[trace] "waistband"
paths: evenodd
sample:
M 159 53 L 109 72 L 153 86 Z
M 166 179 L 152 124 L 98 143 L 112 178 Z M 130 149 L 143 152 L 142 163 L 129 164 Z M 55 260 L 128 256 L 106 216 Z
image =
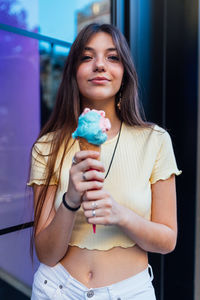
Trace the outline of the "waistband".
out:
M 120 292 L 124 289 L 130 289 L 130 291 L 132 291 L 139 288 L 143 285 L 153 280 L 153 273 L 152 269 L 150 265 L 144 270 L 135 275 L 123 280 L 113 284 L 107 286 L 103 286 L 98 288 L 88 288 L 83 284 L 73 277 L 64 267 L 61 263 L 59 263 L 53 267 L 50 267 L 46 265 L 41 263 L 39 267 L 37 272 L 41 273 L 48 278 L 48 277 L 57 281 L 65 286 L 70 284 L 74 287 L 73 288 L 78 290 L 84 292 L 91 290 L 102 292 L 106 291 L 110 293 L 112 293 L 112 291 L 119 292 Z

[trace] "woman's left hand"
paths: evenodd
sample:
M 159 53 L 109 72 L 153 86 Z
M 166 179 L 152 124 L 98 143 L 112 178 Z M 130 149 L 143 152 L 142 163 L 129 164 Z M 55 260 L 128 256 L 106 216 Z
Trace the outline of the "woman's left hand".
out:
M 85 192 L 82 198 L 83 202 L 82 203 L 82 207 L 84 211 L 85 216 L 90 224 L 98 224 L 105 225 L 120 224 L 122 216 L 123 215 L 122 211 L 125 207 L 122 206 L 114 200 L 108 192 L 103 189 L 99 190 L 93 190 Z

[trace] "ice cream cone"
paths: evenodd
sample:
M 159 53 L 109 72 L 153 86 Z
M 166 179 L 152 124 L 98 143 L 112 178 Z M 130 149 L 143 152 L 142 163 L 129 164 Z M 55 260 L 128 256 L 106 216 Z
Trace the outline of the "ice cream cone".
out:
M 106 131 L 107 131 L 112 127 L 108 118 L 105 118 L 105 112 L 101 110 L 96 110 L 94 109 L 90 110 L 89 108 L 85 108 L 83 112 L 79 117 L 78 122 L 78 126 L 76 130 L 72 133 L 72 137 L 79 140 L 80 151 L 81 150 L 88 150 L 97 151 L 100 155 L 101 149 L 101 144 L 102 144 L 107 140 L 107 136 Z M 97 225 L 93 224 L 93 232 L 96 233 L 96 226 Z M 100 156 L 99 154 L 98 160 L 100 160 Z
M 95 151 L 100 153 L 101 151 L 101 146 L 92 144 L 90 143 L 85 139 L 81 137 L 78 138 L 79 142 L 80 149 L 81 151 L 84 150 L 90 150 Z M 100 157 L 97 159 L 100 160 Z
M 100 153 L 101 151 L 101 146 L 92 144 L 87 141 L 87 140 L 81 137 L 78 138 L 79 142 L 80 149 L 81 151 L 86 150 L 90 150 L 95 151 Z M 96 233 L 96 226 L 97 225 L 93 224 L 93 233 Z M 99 155 L 98 160 L 100 160 L 100 156 Z

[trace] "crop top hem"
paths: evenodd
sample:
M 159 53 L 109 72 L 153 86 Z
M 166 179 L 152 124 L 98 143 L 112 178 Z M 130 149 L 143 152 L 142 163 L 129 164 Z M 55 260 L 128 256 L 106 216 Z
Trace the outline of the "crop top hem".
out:
M 107 246 L 107 247 L 103 245 L 102 246 L 98 246 L 98 249 L 97 247 L 87 246 L 87 247 L 77 243 L 68 243 L 69 246 L 77 246 L 78 248 L 90 250 L 96 250 L 103 251 L 110 250 L 116 247 L 127 248 L 128 248 L 132 247 L 136 245 L 137 244 L 133 242 L 128 245 L 128 246 L 124 244 L 123 245 L 121 244 L 122 245 Z
M 33 184 L 40 185 L 44 185 L 44 182 L 40 181 L 42 180 L 37 180 L 36 179 L 29 181 L 27 184 L 27 186 L 33 186 Z M 58 185 L 58 183 L 57 182 L 53 182 L 54 181 L 50 182 L 49 186 L 50 185 Z

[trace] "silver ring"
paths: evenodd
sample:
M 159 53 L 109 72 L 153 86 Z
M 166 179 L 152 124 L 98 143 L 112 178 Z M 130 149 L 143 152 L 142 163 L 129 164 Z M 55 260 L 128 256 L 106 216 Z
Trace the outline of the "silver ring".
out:
M 87 181 L 87 179 L 84 172 L 83 174 L 82 172 L 82 175 L 83 181 Z
M 97 207 L 97 203 L 96 202 L 92 202 L 92 208 L 96 209 Z
M 74 156 L 72 159 L 72 164 L 76 165 L 78 163 L 75 158 Z
M 96 217 L 96 213 L 95 210 L 92 210 L 92 216 L 95 217 Z

